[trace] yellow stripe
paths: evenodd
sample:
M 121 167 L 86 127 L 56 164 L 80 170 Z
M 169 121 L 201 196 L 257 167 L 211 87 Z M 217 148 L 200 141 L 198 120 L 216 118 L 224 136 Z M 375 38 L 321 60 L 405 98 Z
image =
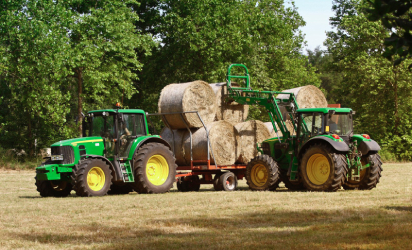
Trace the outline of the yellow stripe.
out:
M 97 139 L 95 140 L 87 140 L 83 141 L 73 142 L 72 145 L 75 146 L 80 143 L 91 142 L 103 142 L 103 140 L 101 139 Z

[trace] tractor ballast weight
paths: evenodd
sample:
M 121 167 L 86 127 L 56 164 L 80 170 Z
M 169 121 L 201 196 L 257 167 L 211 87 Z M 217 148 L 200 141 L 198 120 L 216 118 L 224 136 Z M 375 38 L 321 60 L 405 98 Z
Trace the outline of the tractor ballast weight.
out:
M 227 78 L 227 85 L 228 93 L 226 98 L 239 104 L 263 106 L 267 111 L 277 136 L 262 142 L 258 148 L 262 155 L 250 160 L 246 170 L 246 178 L 250 188 L 254 190 L 274 190 L 282 180 L 287 188 L 295 190 L 307 189 L 313 191 L 335 191 L 343 187 L 347 189 L 371 189 L 377 186 L 383 166 L 378 153 L 380 146 L 366 134 L 354 134 L 352 117 L 355 113 L 349 108 L 308 108 L 300 109 L 293 93 L 273 91 L 257 91 L 251 89 L 249 72 L 244 64 L 233 64 L 228 67 Z M 286 125 L 285 120 L 290 120 L 293 125 L 293 130 L 289 131 Z M 231 72 L 236 68 L 245 73 L 242 75 L 236 75 Z M 232 86 L 232 79 L 243 80 L 243 84 L 237 81 L 238 86 Z M 273 176 L 280 176 L 277 180 L 273 181 Z M 279 136 L 277 126 L 283 135 Z

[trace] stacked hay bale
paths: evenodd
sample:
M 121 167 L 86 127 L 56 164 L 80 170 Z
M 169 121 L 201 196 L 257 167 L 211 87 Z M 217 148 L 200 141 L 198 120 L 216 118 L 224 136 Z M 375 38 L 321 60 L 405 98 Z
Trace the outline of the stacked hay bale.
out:
M 226 83 L 209 84 L 203 81 L 195 81 L 193 82 L 167 85 L 162 91 L 158 103 L 159 113 L 173 113 L 191 111 L 198 111 L 207 128 L 210 146 L 209 157 L 211 164 L 223 165 L 246 164 L 258 154 L 256 144 L 273 137 L 277 137 L 272 124 L 254 120 L 246 121 L 249 109 L 248 105 L 240 105 L 234 102 L 228 102 L 225 98 L 227 94 Z M 163 122 L 171 128 L 164 128 L 161 133 L 162 138 L 170 144 L 174 150 L 177 165 L 190 165 L 191 161 L 207 160 L 207 133 L 197 115 L 193 113 L 188 113 L 183 115 L 177 114 L 165 115 Z M 320 92 L 324 99 L 322 91 L 317 92 L 312 88 L 317 88 L 313 86 L 306 86 L 284 91 L 295 93 L 299 107 L 313 106 L 318 108 L 320 101 L 313 100 L 317 98 Z M 293 131 L 292 121 L 286 121 L 288 130 Z M 277 135 L 282 136 L 280 130 Z M 304 93 L 309 90 L 309 94 Z
M 215 83 L 210 85 L 216 94 L 216 99 L 217 107 L 215 120 L 217 121 L 224 120 L 229 122 L 234 125 L 238 123 L 242 122 L 246 120 L 249 112 L 249 105 L 241 105 L 235 102 L 226 100 L 225 97 L 228 95 L 226 83 Z

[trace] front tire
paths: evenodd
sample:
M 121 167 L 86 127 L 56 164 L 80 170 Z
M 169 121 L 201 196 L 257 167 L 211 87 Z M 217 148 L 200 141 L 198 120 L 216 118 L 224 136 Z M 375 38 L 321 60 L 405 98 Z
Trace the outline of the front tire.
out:
M 42 197 L 66 197 L 71 193 L 72 187 L 71 183 L 63 181 L 54 181 L 40 180 L 36 180 L 37 191 L 39 192 Z
M 248 164 L 246 168 L 246 179 L 250 189 L 255 191 L 259 191 L 274 190 L 278 187 L 280 180 L 279 170 L 277 164 L 270 156 L 266 155 L 261 155 L 252 159 Z
M 344 155 L 332 152 L 328 146 L 322 144 L 318 145 L 314 145 L 307 150 L 304 154 L 300 166 L 300 172 L 304 186 L 311 191 L 337 191 L 345 181 L 348 167 L 347 166 L 346 158 Z
M 352 190 L 356 189 L 363 190 L 370 190 L 376 187 L 379 182 L 381 175 L 382 170 L 383 172 L 382 166 L 382 162 L 380 158 L 380 154 L 374 154 L 362 156 L 361 161 L 362 165 L 366 165 L 369 161 L 373 164 L 360 172 L 360 180 L 357 181 L 353 180 L 347 180 L 343 185 L 344 190 Z
M 135 153 L 134 164 L 135 183 L 133 185 L 134 190 L 139 193 L 164 193 L 169 191 L 172 187 L 175 180 L 176 170 L 177 166 L 173 154 L 168 147 L 160 143 L 147 143 L 139 148 L 139 150 Z
M 108 164 L 104 161 L 100 159 L 88 158 L 77 165 L 73 170 L 72 179 L 73 185 L 77 195 L 84 197 L 99 196 L 103 196 L 107 194 L 110 188 L 112 181 L 112 177 L 110 168 Z

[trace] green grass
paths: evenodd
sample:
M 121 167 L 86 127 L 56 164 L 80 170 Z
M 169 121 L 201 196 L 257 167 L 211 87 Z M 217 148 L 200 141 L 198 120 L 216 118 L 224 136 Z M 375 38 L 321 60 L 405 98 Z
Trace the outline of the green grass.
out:
M 66 198 L 41 198 L 35 189 L 34 181 L 35 171 L 0 171 L 0 249 L 7 249 L 169 249 L 409 249 L 412 244 L 412 163 L 405 164 L 385 164 L 382 178 L 376 189 L 369 191 L 340 191 L 333 193 L 299 192 L 291 192 L 284 189 L 274 192 L 252 192 L 248 190 L 245 181 L 240 181 L 240 190 L 235 192 L 214 192 L 211 185 L 202 185 L 200 192 L 181 193 L 173 189 L 170 193 L 155 195 L 141 195 L 134 193 L 127 195 L 83 198 L 72 195 Z

